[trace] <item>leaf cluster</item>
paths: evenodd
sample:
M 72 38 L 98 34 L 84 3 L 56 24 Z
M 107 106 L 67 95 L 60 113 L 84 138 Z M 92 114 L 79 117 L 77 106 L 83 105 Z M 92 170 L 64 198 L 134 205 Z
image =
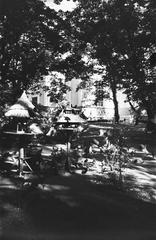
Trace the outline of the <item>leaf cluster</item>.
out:
M 55 62 L 59 55 L 67 51 L 69 44 L 67 44 L 67 35 L 68 29 L 62 16 L 54 10 L 47 7 L 46 6 L 43 1 L 37 0 L 1 0 L 0 3 L 0 90 L 3 91 L 3 95 L 0 100 L 3 105 L 6 102 L 14 102 L 24 89 L 29 89 L 33 84 L 41 86 L 41 83 L 43 76 L 48 75 L 50 69 Z
M 80 46 L 83 46 L 86 51 L 88 43 L 92 46 L 90 53 L 93 59 L 98 59 L 100 65 L 104 65 L 106 73 L 104 79 L 112 87 L 121 88 L 125 89 L 125 92 L 132 101 L 136 101 L 140 104 L 143 105 L 146 110 L 150 108 L 154 109 L 155 101 L 154 78 L 151 74 L 149 78 L 149 72 L 151 68 L 149 59 L 155 50 L 156 44 L 156 32 L 155 28 L 156 18 L 156 7 L 154 1 L 150 1 L 142 0 L 138 1 L 134 0 L 116 0 L 104 1 L 100 0 L 96 1 L 90 0 L 90 1 L 78 0 L 78 6 L 69 16 L 71 24 L 77 34 L 77 39 L 79 40 Z

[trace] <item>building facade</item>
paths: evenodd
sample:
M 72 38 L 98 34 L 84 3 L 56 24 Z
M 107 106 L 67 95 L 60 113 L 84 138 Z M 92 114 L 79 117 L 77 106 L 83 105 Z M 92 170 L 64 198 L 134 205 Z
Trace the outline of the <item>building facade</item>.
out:
M 102 99 L 104 100 L 98 102 L 96 105 L 94 104 L 95 100 L 95 91 L 94 87 L 87 89 L 81 89 L 77 91 L 78 84 L 82 81 L 79 79 L 72 79 L 71 81 L 66 84 L 71 88 L 71 90 L 67 92 L 66 97 L 65 97 L 69 107 L 73 107 L 82 108 L 83 111 L 86 116 L 90 119 L 103 119 L 112 120 L 114 117 L 114 105 L 112 100 L 111 91 L 110 94 L 110 100 L 108 99 Z M 131 121 L 130 107 L 128 103 L 125 102 L 126 98 L 126 96 L 121 90 L 117 92 L 117 96 L 119 107 L 120 120 L 125 121 Z M 56 105 L 50 100 L 52 99 L 48 96 L 48 92 L 47 92 L 42 89 L 41 89 L 39 94 L 34 93 L 29 95 L 30 100 L 35 104 L 37 103 L 50 108 L 52 108 Z M 48 86 L 49 83 L 50 85 L 50 78 L 48 75 L 44 80 L 44 85 Z

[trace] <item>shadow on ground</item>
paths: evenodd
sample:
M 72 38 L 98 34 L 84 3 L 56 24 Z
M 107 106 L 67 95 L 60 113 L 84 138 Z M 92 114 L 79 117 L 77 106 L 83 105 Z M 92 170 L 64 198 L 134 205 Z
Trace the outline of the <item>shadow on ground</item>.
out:
M 137 239 L 155 239 L 156 235 L 155 227 L 156 213 L 156 205 L 154 204 L 142 201 L 129 196 L 123 191 L 114 186 L 109 182 L 98 176 L 93 177 L 74 174 L 76 175 L 59 176 L 49 177 L 39 182 L 37 187 L 23 185 L 22 181 L 1 177 L 0 192 L 0 207 L 1 219 L 0 221 L 1 239 L 87 239 L 110 239 Z M 144 238 L 146 235 L 152 238 Z
M 25 182 L 21 179 L 4 176 L 0 176 L 0 239 L 23 240 L 51 240 L 56 239 L 71 240 L 83 239 L 130 240 L 156 240 L 156 231 L 155 227 L 156 217 L 155 191 L 155 160 L 146 156 L 142 164 L 134 164 L 130 166 L 125 176 L 126 184 L 120 185 L 114 185 L 107 179 L 102 176 L 96 175 L 78 175 L 78 174 L 59 176 L 53 176 L 41 178 L 36 178 L 33 186 L 29 182 Z M 130 146 L 139 146 L 141 137 L 142 144 L 148 143 L 152 144 L 153 140 L 142 132 L 142 138 L 139 131 L 138 136 L 135 130 L 133 133 L 131 128 L 128 137 Z M 133 192 L 136 194 L 131 194 Z

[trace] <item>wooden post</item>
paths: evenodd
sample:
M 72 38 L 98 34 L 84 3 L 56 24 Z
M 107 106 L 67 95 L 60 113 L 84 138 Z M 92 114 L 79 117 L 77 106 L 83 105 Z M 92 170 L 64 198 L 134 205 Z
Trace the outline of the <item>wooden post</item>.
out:
M 67 155 L 65 163 L 65 171 L 70 172 L 70 166 L 69 157 L 70 145 L 71 147 L 69 136 L 70 134 L 67 129 L 66 134 L 66 141 L 67 151 Z
M 19 124 L 17 122 L 17 134 L 19 130 Z
M 19 175 L 21 176 L 23 172 L 23 167 L 24 153 L 24 148 L 20 148 L 19 153 Z

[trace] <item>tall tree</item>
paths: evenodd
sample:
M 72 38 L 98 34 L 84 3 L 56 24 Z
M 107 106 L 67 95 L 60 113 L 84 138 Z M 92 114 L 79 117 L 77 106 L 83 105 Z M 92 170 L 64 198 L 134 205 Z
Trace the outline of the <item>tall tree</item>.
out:
M 123 62 L 123 79 L 125 80 L 123 85 L 126 89 L 125 93 L 127 94 L 129 99 L 138 103 L 140 107 L 146 109 L 149 119 L 153 118 L 156 112 L 156 87 L 153 72 L 150 66 L 149 57 L 154 50 L 156 46 L 156 42 L 155 38 L 156 32 L 154 25 L 156 19 L 155 10 L 155 5 L 153 1 L 148 2 L 146 1 L 127 1 L 126 5 L 122 6 L 121 10 L 124 9 L 121 13 L 120 22 L 121 28 L 123 29 L 123 33 L 120 34 L 121 38 L 121 42 L 124 48 L 122 51 L 126 58 Z
M 156 36 L 155 22 L 156 18 L 155 11 L 155 1 L 123 0 L 106 1 L 100 0 L 94 1 L 92 0 L 88 1 L 78 0 L 79 3 L 77 7 L 70 15 L 70 20 L 79 40 L 80 44 L 79 46 L 87 45 L 88 42 L 92 44 L 94 51 L 92 51 L 92 57 L 98 59 L 100 64 L 105 65 L 108 78 L 106 76 L 105 80 L 108 81 L 115 97 L 117 89 L 122 86 L 125 90 L 125 92 L 128 96 L 129 100 L 135 101 L 142 107 L 146 109 L 149 119 L 153 118 L 154 114 L 156 113 L 155 88 L 154 76 L 150 68 L 148 58 L 156 46 Z M 114 97 L 114 102 L 117 108 L 117 102 Z M 116 114 L 116 119 L 118 118 Z
M 80 43 L 79 47 L 86 48 L 89 42 L 92 46 L 90 54 L 92 58 L 97 59 L 100 65 L 105 66 L 103 74 L 103 83 L 104 88 L 103 90 L 105 93 L 105 86 L 109 86 L 112 91 L 114 106 L 115 112 L 114 110 L 115 121 L 118 122 L 119 120 L 119 116 L 117 96 L 117 90 L 119 86 L 120 80 L 119 75 L 119 71 L 120 65 L 116 63 L 116 54 L 115 49 L 116 43 L 115 39 L 116 27 L 116 22 L 113 17 L 114 17 L 113 13 L 110 14 L 110 5 L 103 1 L 97 0 L 99 1 L 79 1 L 78 7 L 70 14 L 71 23 L 75 28 L 75 32 L 77 28 L 79 33 L 77 33 Z M 98 93 L 96 98 L 99 98 Z
M 39 0 L 0 0 L 0 87 L 1 95 L 0 100 L 1 104 L 5 104 L 7 102 L 13 102 L 24 89 L 28 89 L 36 82 L 35 86 L 40 85 L 43 76 L 48 74 L 49 70 L 59 58 L 60 55 L 67 51 L 68 47 L 66 33 L 65 34 L 66 25 L 61 15 L 54 10 L 47 8 L 43 1 Z

